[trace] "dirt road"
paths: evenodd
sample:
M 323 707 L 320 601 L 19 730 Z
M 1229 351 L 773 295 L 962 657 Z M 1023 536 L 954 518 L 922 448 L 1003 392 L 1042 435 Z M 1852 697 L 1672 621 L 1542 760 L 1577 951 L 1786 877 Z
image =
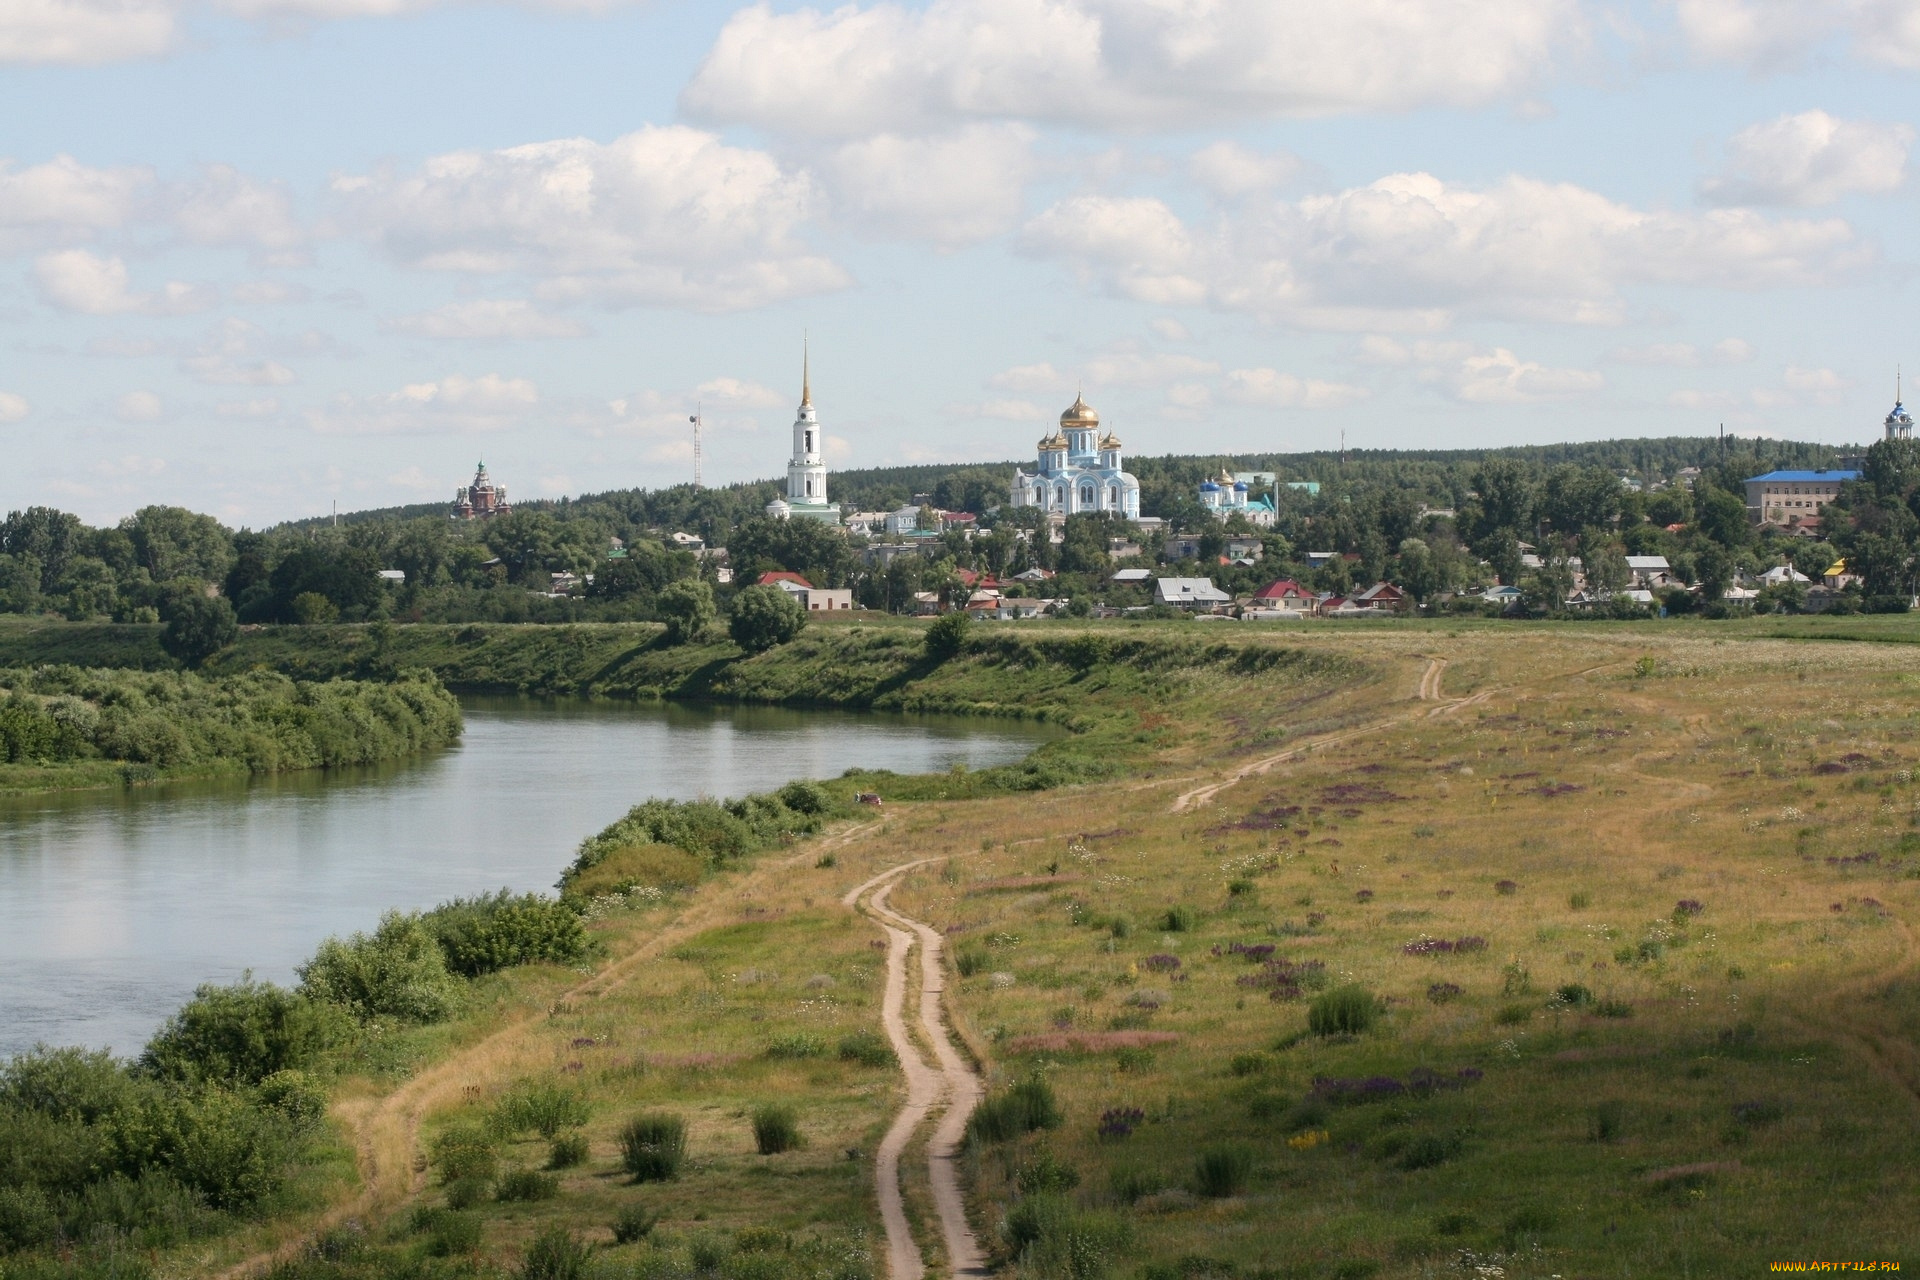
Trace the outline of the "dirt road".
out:
M 888 935 L 887 977 L 883 995 L 882 1023 L 907 1079 L 909 1096 L 884 1138 L 876 1158 L 876 1184 L 886 1236 L 889 1280 L 921 1280 L 925 1272 L 924 1257 L 906 1216 L 899 1172 L 902 1153 L 936 1107 L 944 1108 L 928 1144 L 929 1183 L 940 1225 L 949 1275 L 982 1277 L 987 1270 L 979 1243 L 967 1221 L 956 1161 L 968 1118 L 982 1095 L 979 1077 L 953 1046 L 942 1003 L 945 973 L 941 960 L 943 940 L 937 931 L 890 908 L 887 899 L 901 877 L 928 859 L 890 868 L 850 891 L 842 901 L 877 920 Z M 909 960 L 917 941 L 919 949 L 918 1021 L 925 1040 L 934 1052 L 935 1064 L 929 1066 L 907 1025 L 906 1002 Z

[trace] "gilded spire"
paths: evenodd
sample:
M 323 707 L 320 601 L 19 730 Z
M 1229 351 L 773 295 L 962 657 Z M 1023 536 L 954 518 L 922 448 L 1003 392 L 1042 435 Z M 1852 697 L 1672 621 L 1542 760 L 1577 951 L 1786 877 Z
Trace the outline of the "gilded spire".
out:
M 808 340 L 803 334 L 803 394 L 801 404 L 802 408 L 811 407 L 810 388 L 810 363 L 808 347 Z

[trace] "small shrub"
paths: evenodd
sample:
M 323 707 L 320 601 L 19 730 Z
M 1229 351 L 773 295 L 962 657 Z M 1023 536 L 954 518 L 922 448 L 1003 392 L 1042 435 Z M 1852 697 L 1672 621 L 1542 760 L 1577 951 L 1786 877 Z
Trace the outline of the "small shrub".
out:
M 1459 1136 L 1427 1134 L 1415 1138 L 1409 1142 L 1400 1155 L 1399 1164 L 1404 1170 L 1413 1171 L 1437 1166 L 1457 1156 L 1464 1145 Z
M 855 1062 L 870 1067 L 889 1067 L 895 1064 L 896 1056 L 889 1043 L 877 1033 L 870 1031 L 859 1031 L 843 1037 L 838 1046 L 839 1060 Z
M 1593 1003 L 1594 997 L 1590 989 L 1579 983 L 1568 983 L 1556 989 L 1556 996 L 1562 1003 L 1577 1008 L 1589 1006 Z
M 1614 1142 L 1623 1135 L 1628 1112 L 1626 1104 L 1619 1100 L 1604 1100 L 1596 1104 L 1589 1130 L 1590 1139 L 1597 1142 Z
M 1511 896 L 1517 893 L 1519 887 L 1518 883 L 1510 879 L 1503 879 L 1496 882 L 1494 886 L 1496 893 L 1502 896 Z
M 1504 1026 L 1520 1025 L 1529 1021 L 1532 1016 L 1532 1008 L 1526 1004 L 1510 1003 L 1501 1007 L 1493 1017 L 1496 1024 Z
M 1530 970 L 1516 957 L 1502 967 L 1502 994 L 1509 996 L 1530 993 L 1533 989 Z
M 1316 1035 L 1324 1037 L 1338 1035 L 1359 1035 L 1370 1029 L 1378 1017 L 1378 1003 L 1372 993 L 1356 985 L 1348 985 L 1327 992 L 1315 998 L 1309 1008 L 1309 1028 Z
M 1209 1198 L 1225 1198 L 1237 1195 L 1245 1188 L 1252 1175 L 1253 1154 L 1250 1148 L 1236 1143 L 1209 1148 L 1201 1153 L 1195 1163 L 1195 1190 L 1199 1195 Z
M 1597 1001 L 1594 1007 L 1595 1014 L 1602 1017 L 1613 1018 L 1630 1018 L 1633 1012 L 1631 1004 L 1624 1001 L 1608 998 Z
M 1163 931 L 1171 933 L 1193 932 L 1198 919 L 1192 909 L 1181 905 L 1169 907 L 1162 915 L 1159 922 Z
M 1133 934 L 1133 924 L 1129 916 L 1122 914 L 1117 914 L 1107 923 L 1110 936 L 1116 939 L 1125 939 Z
M 1004 1142 L 1034 1130 L 1059 1128 L 1064 1119 L 1052 1090 L 1044 1079 L 1036 1076 L 1015 1084 L 1005 1092 L 980 1103 L 968 1120 L 967 1132 L 970 1139 L 979 1143 Z
M 1229 1062 L 1229 1070 L 1235 1077 L 1244 1077 L 1264 1073 L 1271 1066 L 1271 1059 L 1267 1054 L 1256 1051 L 1234 1055 Z
M 513 895 L 504 889 L 495 894 L 448 902 L 423 915 L 422 922 L 436 937 L 451 971 L 470 978 L 510 967 L 542 961 L 573 964 L 587 956 L 591 946 L 580 915 L 567 903 L 535 894 Z
M 1129 1137 L 1145 1120 L 1144 1110 L 1136 1107 L 1119 1107 L 1107 1109 L 1103 1112 L 1096 1131 L 1097 1137 L 1106 1141 L 1119 1141 Z
M 448 1209 L 456 1211 L 470 1209 L 486 1200 L 492 1186 L 486 1178 L 466 1177 L 447 1183 L 444 1190 L 445 1203 Z
M 765 1104 L 754 1109 L 751 1120 L 757 1151 L 763 1156 L 780 1154 L 802 1146 L 802 1136 L 799 1131 L 796 1113 L 792 1107 L 781 1104 Z
M 1457 999 L 1464 994 L 1463 989 L 1457 984 L 1450 982 L 1437 982 L 1430 985 L 1427 990 L 1426 997 L 1429 1001 L 1435 1004 L 1445 1004 Z
M 449 1209 L 432 1209 L 415 1216 L 415 1228 L 424 1230 L 427 1236 L 426 1250 L 430 1256 L 451 1257 L 474 1253 L 480 1248 L 483 1237 L 483 1221 L 477 1214 Z
M 1129 1205 L 1146 1196 L 1155 1194 L 1165 1189 L 1165 1179 L 1157 1168 L 1118 1167 L 1111 1170 L 1109 1176 L 1110 1188 L 1117 1199 Z
M 837 867 L 837 855 L 831 852 L 820 854 L 815 863 L 816 869 L 832 869 Z
M 666 1181 L 676 1177 L 685 1158 L 686 1128 L 683 1118 L 667 1113 L 648 1113 L 630 1120 L 622 1129 L 619 1137 L 622 1154 L 622 1166 L 637 1182 Z
M 622 1207 L 611 1226 L 616 1244 L 631 1244 L 647 1238 L 659 1220 L 659 1215 L 642 1205 L 632 1204 Z
M 827 1050 L 826 1042 L 822 1037 L 807 1033 L 793 1033 L 776 1037 L 770 1041 L 765 1052 L 768 1058 L 789 1060 L 825 1057 Z
M 553 1199 L 559 1194 L 559 1184 L 556 1177 L 535 1170 L 517 1169 L 508 1172 L 498 1182 L 495 1193 L 496 1199 L 505 1202 L 526 1202 Z
M 1080 1176 L 1073 1167 L 1059 1160 L 1048 1147 L 1043 1146 L 1036 1151 L 1032 1159 L 1018 1169 L 1015 1175 L 1015 1182 L 1024 1196 L 1070 1191 L 1080 1183 Z
M 585 1280 L 591 1257 L 591 1246 L 581 1241 L 563 1226 L 555 1225 L 544 1230 L 527 1249 L 520 1274 L 521 1280 Z
M 719 1270 L 733 1252 L 733 1241 L 727 1237 L 713 1232 L 700 1232 L 688 1242 L 689 1259 L 696 1272 L 709 1275 Z
M 1684 924 L 1705 910 L 1704 904 L 1697 900 L 1689 899 L 1681 899 L 1676 905 L 1672 913 L 1673 920 L 1678 924 Z
M 591 1116 L 590 1106 L 579 1094 L 548 1081 L 527 1081 L 518 1085 L 508 1092 L 495 1107 L 493 1117 L 495 1128 L 504 1136 L 510 1137 L 526 1131 L 535 1131 L 550 1142 L 564 1130 L 585 1126 Z
M 1145 1048 L 1127 1047 L 1117 1051 L 1115 1057 L 1116 1068 L 1123 1073 L 1140 1073 L 1150 1070 L 1155 1060 L 1155 1055 Z
M 736 1230 L 733 1240 L 736 1251 L 742 1254 L 784 1253 L 792 1251 L 794 1242 L 790 1233 L 773 1227 L 749 1226 Z
M 1509 1216 L 1504 1224 L 1503 1232 L 1510 1246 L 1516 1246 L 1525 1239 L 1534 1238 L 1554 1227 L 1557 1222 L 1557 1215 L 1546 1206 L 1530 1205 L 1519 1209 Z
M 1584 910 L 1591 906 L 1592 899 L 1589 893 L 1582 891 L 1576 891 L 1569 896 L 1569 909 L 1577 911 Z
M 1227 888 L 1230 898 L 1252 898 L 1258 887 L 1254 881 L 1243 879 L 1237 879 L 1229 882 Z
M 550 1147 L 548 1168 L 555 1170 L 574 1168 L 586 1163 L 590 1154 L 589 1142 L 585 1135 L 576 1133 L 563 1135 L 553 1140 Z
M 954 951 L 954 962 L 957 973 L 963 978 L 971 978 L 987 969 L 989 962 L 989 958 L 984 948 L 974 945 L 963 945 Z
M 477 1125 L 464 1125 L 447 1129 L 435 1136 L 430 1145 L 430 1164 L 444 1183 L 450 1185 L 467 1179 L 490 1179 L 497 1167 L 497 1150 L 493 1136 L 485 1129 Z
M 1471 1233 L 1478 1228 L 1479 1222 L 1472 1214 L 1458 1211 L 1454 1211 L 1437 1216 L 1433 1222 L 1433 1229 L 1436 1235 L 1454 1237 Z

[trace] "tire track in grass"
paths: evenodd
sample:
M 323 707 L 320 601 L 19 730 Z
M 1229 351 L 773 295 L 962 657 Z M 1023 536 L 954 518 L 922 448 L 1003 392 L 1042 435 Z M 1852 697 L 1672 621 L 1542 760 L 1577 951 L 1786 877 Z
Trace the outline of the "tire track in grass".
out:
M 877 921 L 888 936 L 887 976 L 882 1005 L 882 1023 L 908 1083 L 908 1098 L 884 1138 L 876 1158 L 876 1188 L 886 1232 L 889 1280 L 921 1280 L 927 1269 L 905 1212 L 899 1169 L 899 1157 L 936 1107 L 944 1107 L 928 1144 L 929 1183 L 941 1230 L 949 1275 L 982 1276 L 987 1273 L 984 1257 L 966 1216 L 957 1163 L 967 1121 L 983 1093 L 979 1078 L 954 1047 L 944 1013 L 945 971 L 941 959 L 944 939 L 928 924 L 903 915 L 888 905 L 888 896 L 907 872 L 938 860 L 922 859 L 885 870 L 850 891 L 842 901 Z M 906 1019 L 907 962 L 916 943 L 920 949 L 918 1019 L 936 1062 L 929 1066 L 909 1032 Z

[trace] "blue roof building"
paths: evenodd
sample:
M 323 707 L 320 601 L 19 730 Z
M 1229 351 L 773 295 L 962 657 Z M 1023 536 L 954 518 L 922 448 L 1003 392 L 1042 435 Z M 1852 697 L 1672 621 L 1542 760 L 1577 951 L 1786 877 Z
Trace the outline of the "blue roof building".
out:
M 1812 470 L 1778 470 L 1747 479 L 1744 483 L 1749 520 L 1758 525 L 1774 525 L 1812 533 L 1820 527 L 1824 507 L 1838 496 L 1842 485 L 1861 478 L 1858 470 L 1816 469 Z

